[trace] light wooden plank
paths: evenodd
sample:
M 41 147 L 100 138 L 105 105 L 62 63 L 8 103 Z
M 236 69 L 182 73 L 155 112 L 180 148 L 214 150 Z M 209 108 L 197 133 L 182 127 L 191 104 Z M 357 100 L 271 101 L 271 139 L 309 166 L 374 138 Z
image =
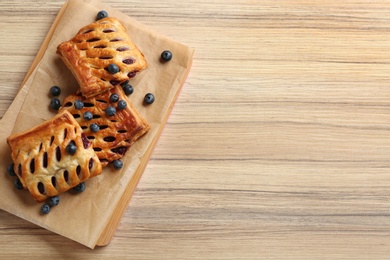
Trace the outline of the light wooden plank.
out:
M 176 1 L 172 0 L 128 1 L 114 0 L 107 3 L 174 39 L 196 49 L 192 69 L 143 176 L 110 245 L 93 251 L 21 220 L 5 212 L 0 212 L 0 257 L 103 259 L 110 258 L 155 259 L 239 259 L 278 258 L 311 259 L 358 258 L 370 259 L 387 258 L 390 252 L 389 190 L 390 186 L 390 124 L 389 107 L 390 57 L 388 53 L 390 38 L 390 2 L 353 0 L 339 1 L 280 0 Z M 63 1 L 39 1 L 0 1 L 0 25 L 3 37 L 0 43 L 0 115 L 4 114 L 17 91 Z

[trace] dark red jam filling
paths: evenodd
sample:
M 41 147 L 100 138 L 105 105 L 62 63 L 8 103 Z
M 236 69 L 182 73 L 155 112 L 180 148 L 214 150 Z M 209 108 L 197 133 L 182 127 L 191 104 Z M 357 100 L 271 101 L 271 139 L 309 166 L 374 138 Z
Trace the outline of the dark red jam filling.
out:
M 128 147 L 121 146 L 116 148 L 111 149 L 111 151 L 118 154 L 123 155 L 127 152 L 128 148 Z
M 81 138 L 83 142 L 84 149 L 87 149 L 91 144 L 86 135 L 82 133 L 81 136 Z

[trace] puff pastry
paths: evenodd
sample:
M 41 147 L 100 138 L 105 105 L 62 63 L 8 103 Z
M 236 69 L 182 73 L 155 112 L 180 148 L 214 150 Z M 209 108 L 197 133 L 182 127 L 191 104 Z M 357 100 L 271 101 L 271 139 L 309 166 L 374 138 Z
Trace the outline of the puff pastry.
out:
M 50 197 L 55 196 L 72 188 L 92 177 L 98 175 L 102 172 L 102 167 L 100 162 L 93 149 L 91 144 L 84 135 L 81 128 L 77 122 L 68 111 L 62 111 L 54 117 L 31 129 L 21 133 L 11 135 L 7 138 L 7 142 L 11 150 L 11 154 L 14 164 L 14 169 L 24 188 L 29 191 L 36 201 L 41 202 Z M 71 143 L 75 144 L 77 148 L 75 155 L 68 154 L 66 147 Z
M 147 122 L 132 105 L 119 85 L 112 89 L 97 96 L 90 98 L 86 98 L 76 94 L 68 96 L 64 99 L 63 106 L 60 111 L 66 110 L 70 112 L 81 126 L 84 133 L 91 143 L 96 153 L 100 160 L 103 167 L 114 160 L 122 158 L 126 152 L 132 145 L 137 140 L 149 131 L 150 127 Z M 109 116 L 106 112 L 107 106 L 113 106 L 116 110 L 115 115 Z M 76 100 L 81 100 L 84 104 L 83 109 L 76 109 L 74 105 Z M 110 96 L 116 93 L 119 97 L 119 101 L 115 102 L 110 102 Z M 125 109 L 118 108 L 118 104 L 120 100 L 124 100 L 127 104 Z M 93 132 L 90 128 L 91 124 L 96 124 L 100 127 L 98 132 Z M 94 116 L 89 120 L 84 119 L 84 112 L 90 112 Z
M 57 52 L 66 65 L 74 75 L 80 86 L 80 91 L 82 95 L 88 98 L 104 92 L 125 81 L 147 67 L 147 63 L 142 52 L 140 51 L 127 34 L 124 26 L 115 18 L 108 17 L 97 21 L 80 29 L 76 36 L 71 40 L 61 43 L 57 48 Z M 111 63 L 118 66 L 119 72 L 113 74 L 109 72 L 108 67 Z

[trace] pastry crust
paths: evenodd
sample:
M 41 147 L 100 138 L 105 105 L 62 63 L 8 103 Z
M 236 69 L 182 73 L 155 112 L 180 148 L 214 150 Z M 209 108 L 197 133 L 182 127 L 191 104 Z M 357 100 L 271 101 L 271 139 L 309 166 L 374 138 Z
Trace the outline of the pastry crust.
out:
M 147 67 L 147 63 L 143 55 L 127 34 L 124 26 L 115 18 L 108 17 L 97 21 L 80 29 L 76 36 L 70 40 L 62 43 L 57 48 L 57 52 L 66 65 L 74 75 L 80 86 L 80 91 L 82 95 L 88 98 L 102 93 L 127 80 Z M 118 66 L 120 71 L 112 75 L 107 69 L 110 64 L 114 64 Z
M 24 188 L 29 191 L 36 201 L 41 202 L 50 197 L 55 196 L 72 188 L 92 177 L 101 174 L 102 168 L 100 161 L 94 152 L 91 144 L 83 134 L 82 130 L 78 123 L 68 111 L 62 111 L 54 117 L 31 129 L 21 133 L 13 134 L 7 138 L 7 142 L 11 150 L 11 154 L 14 164 L 14 169 Z M 68 143 L 74 143 L 77 148 L 75 155 L 70 155 L 66 150 Z
M 147 122 L 132 105 L 119 85 L 112 89 L 97 96 L 90 98 L 86 98 L 79 95 L 71 95 L 65 98 L 63 107 L 59 111 L 66 110 L 70 112 L 81 126 L 85 135 L 90 141 L 95 151 L 101 162 L 103 167 L 114 160 L 122 158 L 128 149 L 141 137 L 149 131 L 150 127 Z M 118 102 L 110 102 L 110 96 L 115 93 L 119 96 L 119 100 L 124 100 L 128 106 L 124 109 L 118 109 Z M 116 109 L 116 113 L 112 116 L 108 116 L 105 111 L 109 105 Z M 84 104 L 83 109 L 76 109 L 74 105 L 76 100 L 81 100 Z M 99 125 L 100 129 L 98 132 L 91 132 L 90 127 L 92 123 Z M 89 120 L 84 119 L 84 113 L 88 111 L 93 114 L 93 118 Z

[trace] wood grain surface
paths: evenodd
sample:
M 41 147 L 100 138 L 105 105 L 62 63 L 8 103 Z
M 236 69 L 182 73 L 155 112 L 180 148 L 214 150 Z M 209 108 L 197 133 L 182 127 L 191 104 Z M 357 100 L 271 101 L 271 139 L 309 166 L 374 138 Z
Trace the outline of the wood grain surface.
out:
M 0 259 L 257 259 L 261 258 L 326 259 L 344 258 L 383 259 L 390 256 L 390 1 L 334 0 L 265 0 L 185 1 L 165 0 L 135 1 L 106 0 L 108 4 L 177 41 L 195 48 L 193 67 L 142 178 L 110 244 L 93 250 L 40 228 L 5 212 L 0 211 Z M 0 117 L 4 114 L 12 101 L 63 1 L 6 1 L 0 1 Z

